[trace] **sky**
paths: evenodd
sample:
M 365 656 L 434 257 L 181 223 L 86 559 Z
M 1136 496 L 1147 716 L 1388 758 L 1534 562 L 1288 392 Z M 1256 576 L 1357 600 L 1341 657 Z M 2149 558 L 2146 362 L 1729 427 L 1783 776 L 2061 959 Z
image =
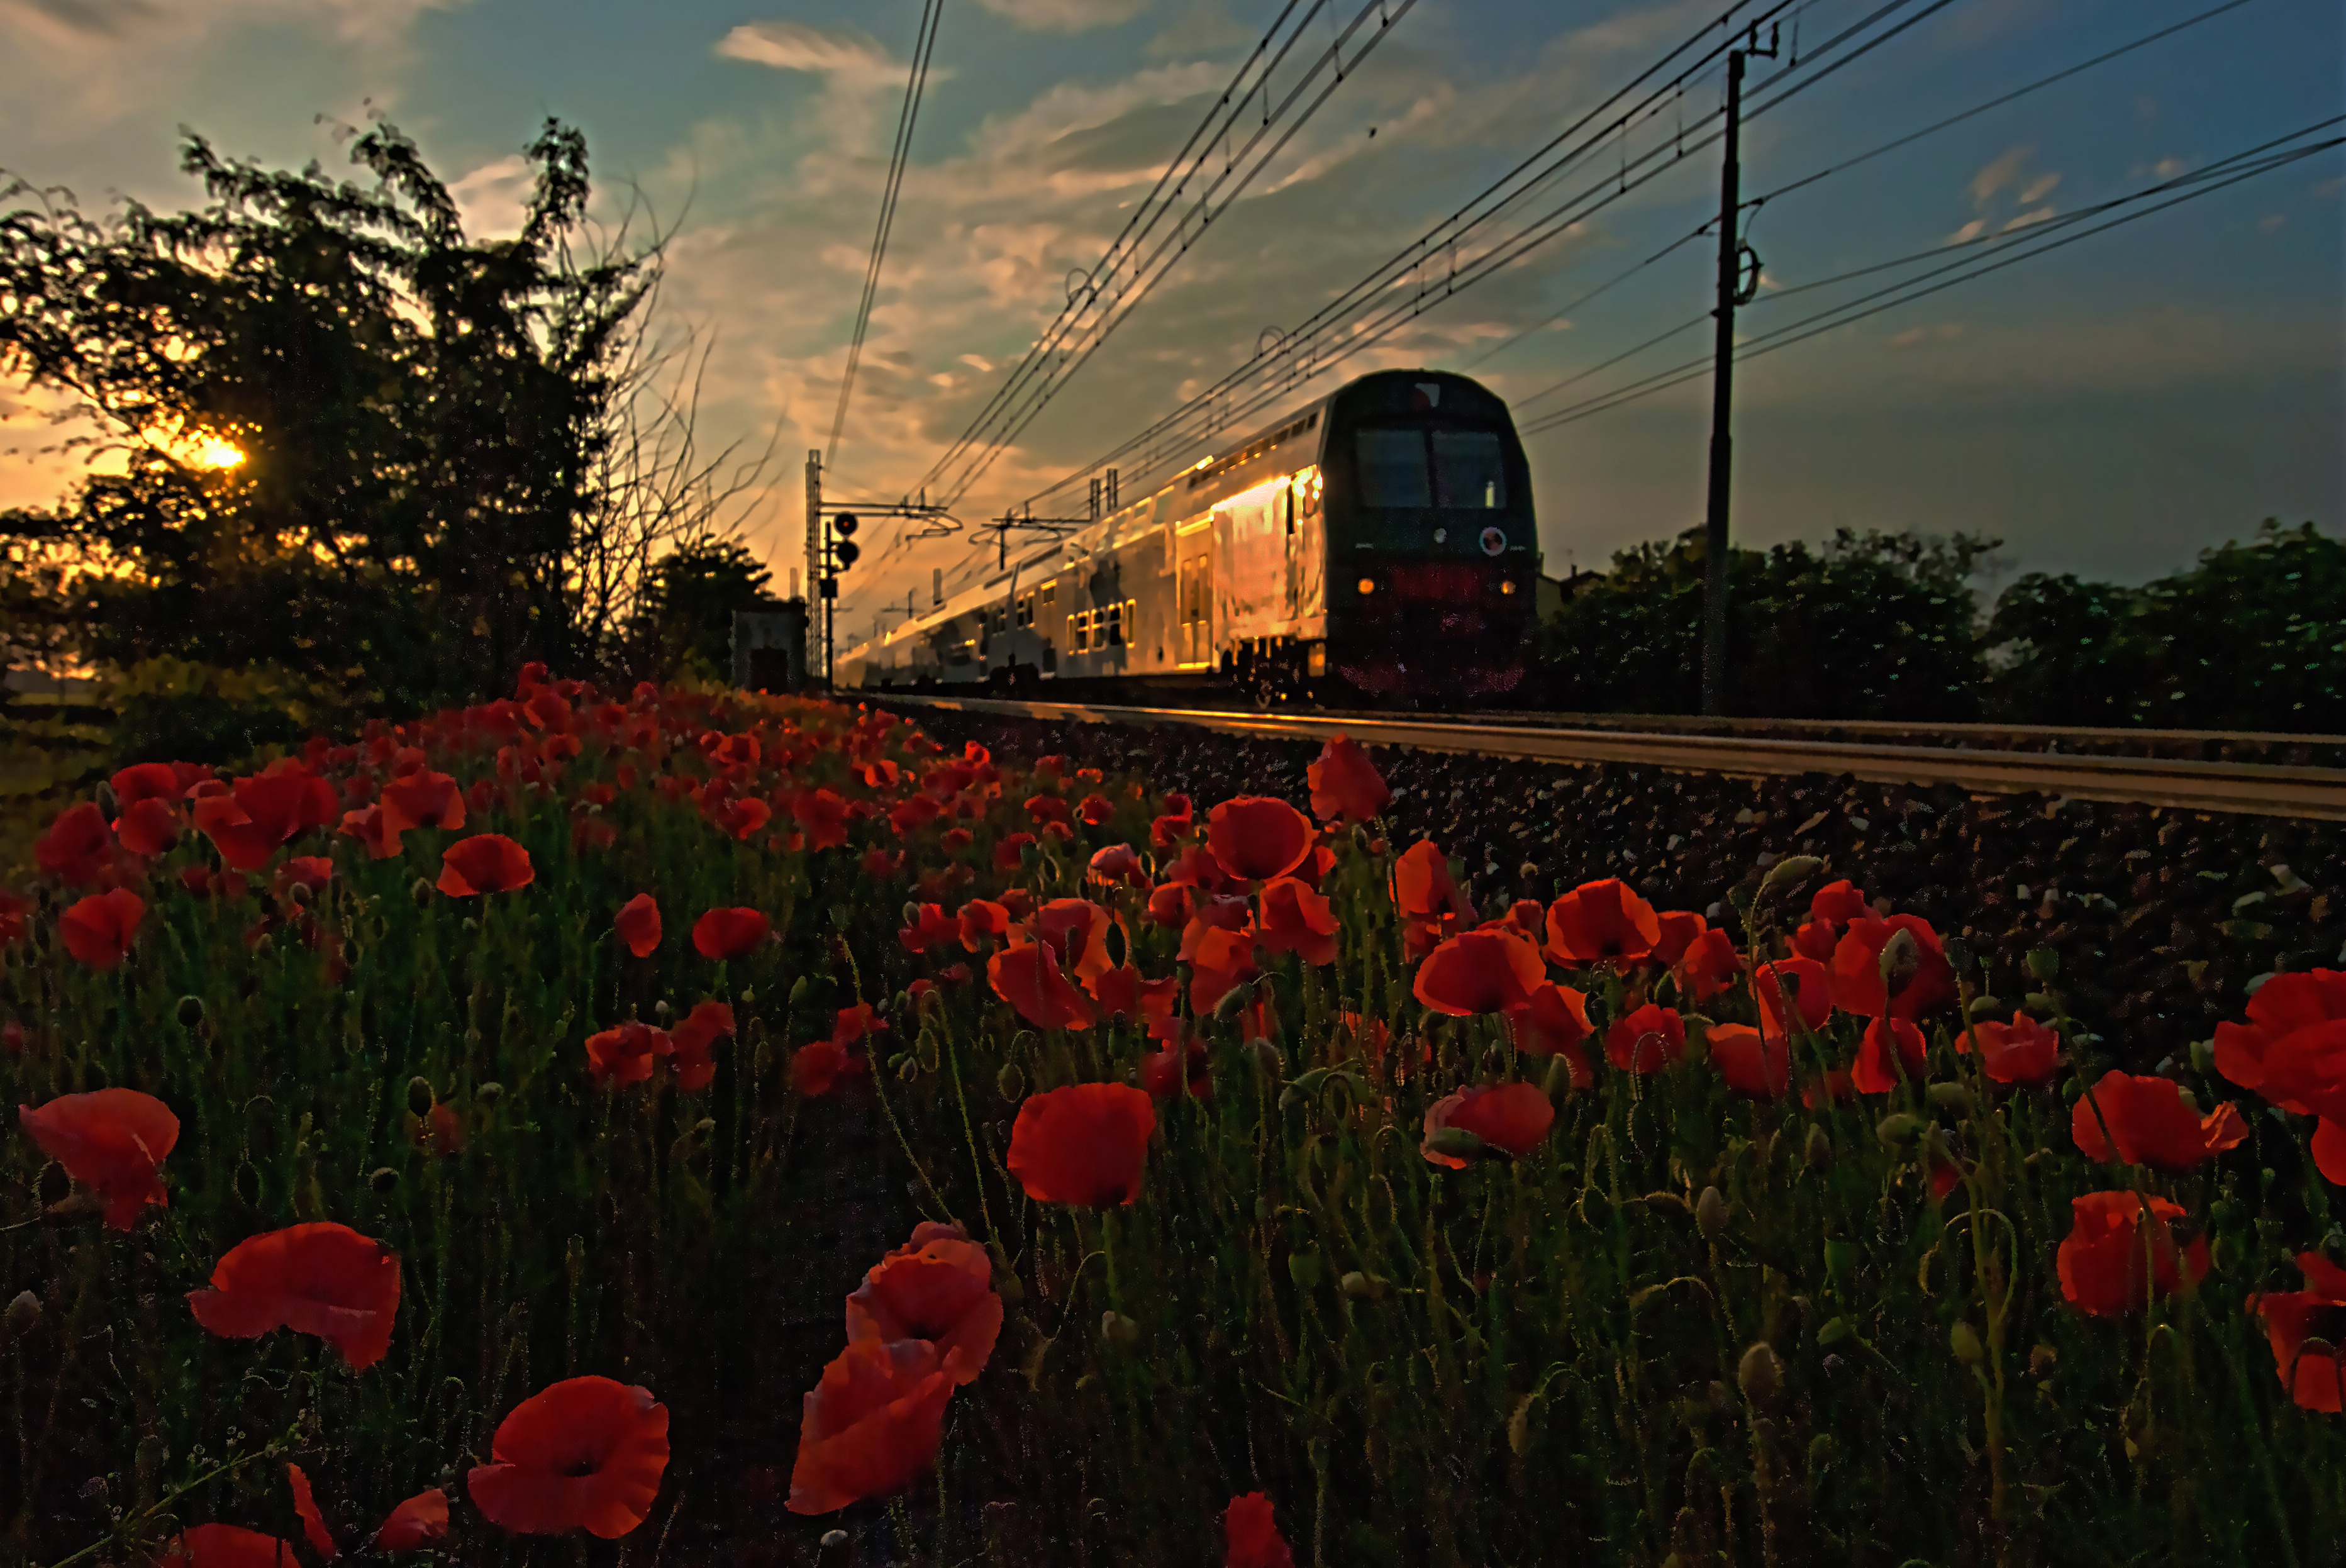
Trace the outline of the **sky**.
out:
M 804 454 L 827 443 L 921 9 L 916 0 L 0 0 L 0 168 L 102 209 L 124 197 L 174 209 L 199 198 L 175 167 L 183 126 L 232 156 L 339 165 L 338 127 L 388 117 L 452 185 L 474 233 L 510 232 L 527 187 L 520 149 L 551 115 L 586 132 L 603 218 L 670 228 L 663 330 L 706 344 L 702 440 L 756 468 L 729 514 L 785 587 L 801 556 Z M 1733 530 L 1755 546 L 1865 527 L 2002 538 L 1997 568 L 2147 581 L 2272 516 L 2346 530 L 2346 160 L 2337 148 L 1749 361 L 1735 376 Z M 1726 0 L 1382 0 L 1391 27 L 1355 35 L 1342 83 L 1054 402 L 953 505 L 964 535 L 919 542 L 876 520 L 842 598 L 842 636 L 991 562 L 973 526 L 1053 485 L 1250 359 L 1717 17 Z M 826 484 L 833 501 L 894 499 L 919 484 L 1100 257 L 1281 9 L 1265 0 L 947 0 L 849 418 Z M 1762 280 L 1737 327 L 1749 339 L 1900 274 L 1800 286 L 2049 223 L 2346 112 L 2346 15 L 2333 0 L 2249 0 L 2180 33 L 1764 203 L 1747 221 Z M 1474 374 L 1531 421 L 1705 353 L 1716 258 L 1707 239 L 1639 263 L 1716 216 L 1716 149 L 1692 154 L 1292 392 L 1299 402 L 1366 369 L 1423 365 Z M 1770 191 L 2219 5 L 2199 0 L 1908 0 L 1912 26 L 1827 76 L 1818 50 L 1880 0 L 1807 0 L 1784 10 L 1784 54 L 1752 63 L 1750 101 L 1814 80 L 1743 128 L 1744 192 Z M 1701 378 L 1527 436 L 1542 546 L 1553 575 L 1701 522 L 1711 386 Z M 0 505 L 50 502 L 68 482 L 43 398 L 0 385 Z M 1724 87 L 1713 69 L 1546 192 L 1560 199 L 1713 121 Z M 1304 36 L 1317 50 L 1363 0 L 1331 0 Z

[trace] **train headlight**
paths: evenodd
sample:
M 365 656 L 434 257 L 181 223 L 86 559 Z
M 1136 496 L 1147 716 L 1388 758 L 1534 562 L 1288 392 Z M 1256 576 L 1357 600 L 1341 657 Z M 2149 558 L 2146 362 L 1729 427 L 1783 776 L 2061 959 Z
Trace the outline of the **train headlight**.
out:
M 1517 590 L 1517 585 L 1513 579 L 1505 579 L 1501 582 L 1499 591 L 1504 595 L 1514 595 Z
M 1374 579 L 1369 576 L 1363 576 L 1359 579 L 1357 585 L 1358 592 L 1364 596 L 1371 595 L 1375 591 L 1376 585 Z

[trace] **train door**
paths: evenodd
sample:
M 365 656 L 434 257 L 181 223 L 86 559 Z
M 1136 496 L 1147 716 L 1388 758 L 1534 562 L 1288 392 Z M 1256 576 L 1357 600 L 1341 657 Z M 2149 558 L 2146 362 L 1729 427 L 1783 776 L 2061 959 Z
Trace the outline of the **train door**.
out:
M 1301 542 L 1298 529 L 1297 499 L 1294 484 L 1290 482 L 1281 487 L 1278 503 L 1283 521 L 1283 541 L 1285 576 L 1283 619 L 1290 623 L 1299 616 L 1301 582 Z
M 1210 516 L 1191 528 L 1178 531 L 1176 538 L 1177 555 L 1178 663 L 1185 668 L 1209 665 L 1213 661 L 1212 610 L 1213 599 L 1212 558 L 1213 530 Z

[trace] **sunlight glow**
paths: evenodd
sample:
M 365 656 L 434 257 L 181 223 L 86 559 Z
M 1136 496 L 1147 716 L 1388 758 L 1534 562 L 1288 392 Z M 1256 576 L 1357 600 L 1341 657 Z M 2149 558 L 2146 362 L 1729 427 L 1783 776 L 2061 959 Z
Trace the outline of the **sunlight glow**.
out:
M 197 466 L 217 471 L 224 471 L 242 465 L 247 460 L 247 454 L 235 445 L 217 436 L 206 435 L 198 443 L 192 460 Z

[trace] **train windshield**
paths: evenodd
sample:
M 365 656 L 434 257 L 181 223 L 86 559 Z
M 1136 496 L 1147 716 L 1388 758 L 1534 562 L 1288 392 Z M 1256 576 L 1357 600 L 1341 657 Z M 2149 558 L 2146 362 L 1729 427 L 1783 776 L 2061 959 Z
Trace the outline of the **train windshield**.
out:
M 1355 443 L 1362 506 L 1372 508 L 1500 509 L 1507 505 L 1501 442 L 1496 433 L 1484 431 L 1371 429 L 1358 431 Z

